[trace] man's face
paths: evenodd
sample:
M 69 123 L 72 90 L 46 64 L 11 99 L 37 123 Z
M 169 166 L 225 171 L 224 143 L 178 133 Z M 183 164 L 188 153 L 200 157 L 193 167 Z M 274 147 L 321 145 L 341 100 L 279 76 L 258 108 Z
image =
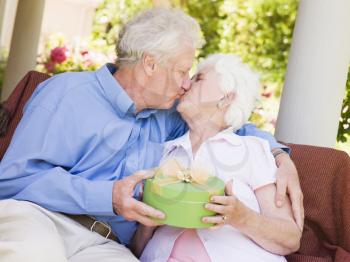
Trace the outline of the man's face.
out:
M 148 107 L 152 108 L 163 109 L 167 109 L 172 107 L 175 101 L 181 97 L 189 90 L 190 86 L 189 72 L 192 66 L 193 61 L 195 53 L 195 49 L 191 47 L 185 47 L 181 53 L 175 58 L 171 59 L 163 65 L 157 64 L 154 74 L 150 78 L 146 87 L 145 88 L 144 99 L 146 100 Z

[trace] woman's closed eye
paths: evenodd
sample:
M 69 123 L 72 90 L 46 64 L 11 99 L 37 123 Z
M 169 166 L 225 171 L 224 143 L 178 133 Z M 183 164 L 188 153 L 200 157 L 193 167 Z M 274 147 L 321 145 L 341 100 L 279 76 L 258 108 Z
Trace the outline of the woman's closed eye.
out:
M 196 82 L 201 81 L 199 80 L 203 80 L 203 74 L 199 73 L 200 74 L 195 74 L 191 79 L 191 81 Z

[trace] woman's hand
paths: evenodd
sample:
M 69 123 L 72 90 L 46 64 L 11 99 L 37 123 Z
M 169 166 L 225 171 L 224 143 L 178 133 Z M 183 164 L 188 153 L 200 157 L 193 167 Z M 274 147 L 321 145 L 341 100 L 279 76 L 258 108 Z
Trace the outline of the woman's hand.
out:
M 216 224 L 212 228 L 216 228 L 220 227 L 225 224 L 229 224 L 236 227 L 245 222 L 248 214 L 246 206 L 233 195 L 232 190 L 232 180 L 226 184 L 225 190 L 226 196 L 214 196 L 210 199 L 211 203 L 206 204 L 205 208 L 216 213 L 219 215 L 207 217 L 203 217 L 202 221 L 205 223 L 211 223 Z
M 215 227 L 219 227 L 225 224 L 229 224 L 233 226 L 242 233 L 262 247 L 270 252 L 281 255 L 287 255 L 299 249 L 300 244 L 301 232 L 296 223 L 293 219 L 290 201 L 287 199 L 282 207 L 279 208 L 275 206 L 274 199 L 276 192 L 276 188 L 275 184 L 269 184 L 255 190 L 255 194 L 260 207 L 259 213 L 247 207 L 232 194 L 232 182 L 226 185 L 226 192 L 227 196 L 213 196 L 212 203 L 208 204 L 208 209 L 219 214 L 216 216 L 203 218 L 203 222 L 214 223 Z

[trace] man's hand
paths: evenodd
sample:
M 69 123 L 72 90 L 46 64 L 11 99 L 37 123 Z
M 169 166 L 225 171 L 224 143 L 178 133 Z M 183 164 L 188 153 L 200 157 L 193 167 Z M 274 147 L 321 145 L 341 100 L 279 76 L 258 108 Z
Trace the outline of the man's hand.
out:
M 139 222 L 147 226 L 156 226 L 160 224 L 150 218 L 164 219 L 165 215 L 161 212 L 133 198 L 135 186 L 139 183 L 145 179 L 150 178 L 154 175 L 150 172 L 144 171 L 140 171 L 121 180 L 115 182 L 113 187 L 112 200 L 114 212 L 122 216 L 127 220 L 134 220 Z
M 296 222 L 301 231 L 303 230 L 304 218 L 303 195 L 300 185 L 298 174 L 295 166 L 293 162 L 290 158 L 288 154 L 283 153 L 276 156 L 276 163 L 278 168 L 276 173 L 277 181 L 277 190 L 275 199 L 277 207 L 281 207 L 284 203 L 287 192 L 290 197 L 292 204 L 293 215 Z

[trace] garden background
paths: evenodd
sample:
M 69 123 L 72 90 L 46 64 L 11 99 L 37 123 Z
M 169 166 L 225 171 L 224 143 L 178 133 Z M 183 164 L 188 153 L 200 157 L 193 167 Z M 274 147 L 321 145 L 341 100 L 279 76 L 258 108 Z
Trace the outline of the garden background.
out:
M 204 0 L 170 0 L 171 5 L 182 9 L 196 19 L 200 24 L 204 38 L 206 42 L 203 48 L 197 52 L 196 63 L 202 58 L 212 53 L 234 53 L 240 55 L 244 61 L 252 66 L 261 75 L 261 98 L 250 120 L 263 129 L 272 133 L 274 132 L 279 106 L 279 102 L 282 91 L 298 4 L 298 0 Z M 36 69 L 43 72 L 53 74 L 70 71 L 94 70 L 107 62 L 112 62 L 115 58 L 115 43 L 121 26 L 137 13 L 142 10 L 153 6 L 155 1 L 147 0 L 104 0 L 96 9 L 91 35 L 88 39 L 81 39 L 73 43 L 66 41 L 65 35 L 59 33 L 47 35 L 43 38 L 41 52 L 38 57 Z M 336 147 L 350 153 L 350 70 L 346 85 L 346 94 L 344 98 L 342 112 L 340 120 Z M 0 86 L 2 85 L 4 69 L 6 65 L 8 50 L 0 50 Z

